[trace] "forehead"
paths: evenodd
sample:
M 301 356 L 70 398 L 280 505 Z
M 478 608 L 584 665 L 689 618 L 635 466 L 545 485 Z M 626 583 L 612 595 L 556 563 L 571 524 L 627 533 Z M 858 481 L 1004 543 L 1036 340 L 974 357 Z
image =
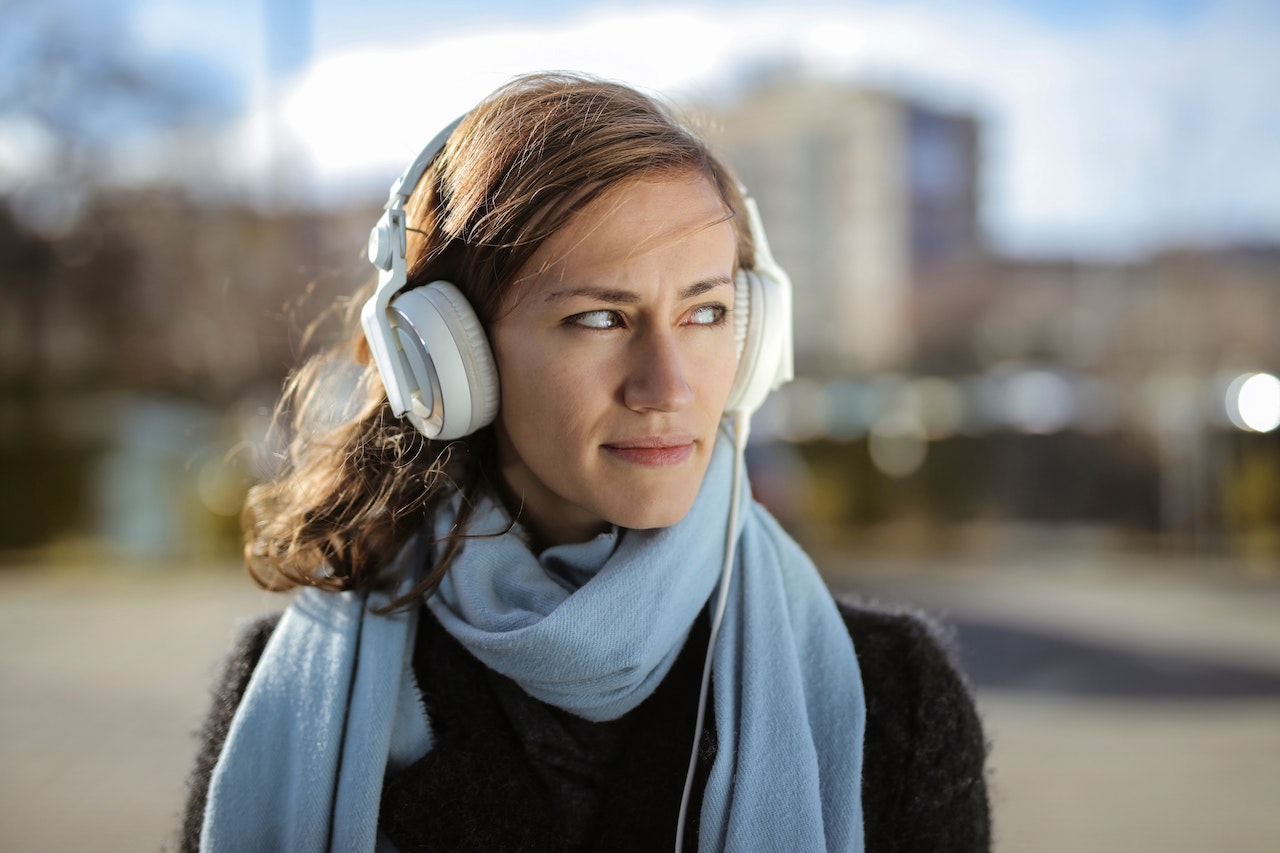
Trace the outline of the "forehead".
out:
M 725 243 L 731 263 L 735 241 L 731 215 L 713 182 L 698 172 L 632 180 L 609 189 L 571 217 L 564 227 L 545 241 L 534 254 L 519 278 L 522 292 L 580 276 L 593 276 L 630 261 L 644 260 L 659 252 L 677 258 L 710 244 Z

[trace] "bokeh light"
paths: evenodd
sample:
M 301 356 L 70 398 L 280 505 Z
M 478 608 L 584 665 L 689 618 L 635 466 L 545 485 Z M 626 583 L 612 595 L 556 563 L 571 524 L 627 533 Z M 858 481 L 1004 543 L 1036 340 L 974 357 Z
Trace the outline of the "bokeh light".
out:
M 1049 434 L 1057 432 L 1071 424 L 1075 417 L 1075 403 L 1073 391 L 1066 379 L 1052 371 L 1035 369 L 1018 373 L 1008 380 L 1006 391 L 1005 412 L 1009 424 L 1024 432 L 1034 434 Z
M 1264 433 L 1274 431 L 1280 424 L 1280 380 L 1268 373 L 1244 374 L 1231 384 L 1227 404 L 1228 414 L 1239 427 L 1256 432 Z
M 920 420 L 912 411 L 895 410 L 886 413 L 877 420 L 870 433 L 869 451 L 873 464 L 885 475 L 896 478 L 905 478 L 919 470 L 924 463 L 927 455 L 927 437 L 925 429 Z

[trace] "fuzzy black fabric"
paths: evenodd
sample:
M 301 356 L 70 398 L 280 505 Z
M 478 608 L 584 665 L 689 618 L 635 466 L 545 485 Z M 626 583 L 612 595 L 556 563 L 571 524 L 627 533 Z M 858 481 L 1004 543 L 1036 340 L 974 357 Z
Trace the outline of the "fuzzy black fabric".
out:
M 862 794 L 865 844 L 868 853 L 908 853 L 912 851 L 985 851 L 990 849 L 990 818 L 984 769 L 987 746 L 973 699 L 952 658 L 950 640 L 938 625 L 923 614 L 838 602 L 857 651 L 867 705 Z
M 664 850 L 670 847 L 686 765 L 707 628 L 704 613 L 672 672 L 648 700 L 620 721 L 592 724 L 539 703 L 477 661 L 423 611 L 414 668 L 426 667 L 422 683 L 449 686 L 426 697 L 436 742 L 431 754 L 385 783 L 379 827 L 402 849 L 495 850 Z M 840 610 L 857 648 L 868 712 L 864 752 L 863 803 L 866 851 L 984 851 L 990 848 L 990 824 L 984 772 L 986 745 L 973 700 L 950 655 L 948 642 L 938 626 L 919 614 L 839 601 Z M 209 777 L 236 705 L 275 620 L 255 622 L 234 650 L 202 736 L 202 746 L 190 789 L 183 850 L 196 850 Z M 710 726 L 700 746 L 698 800 L 715 753 L 715 733 Z M 685 849 L 696 849 L 696 818 L 700 810 L 696 801 L 689 812 L 695 821 Z M 593 802 L 598 814 L 585 815 Z
M 221 676 L 213 692 L 210 708 L 198 737 L 200 745 L 188 784 L 188 798 L 183 822 L 179 849 L 184 853 L 197 853 L 211 776 L 229 730 L 232 719 L 254 669 L 282 614 L 274 614 L 249 623 L 243 630 L 226 658 Z
M 385 784 L 379 823 L 382 830 L 399 850 L 503 851 L 641 851 L 669 849 L 674 836 L 694 728 L 704 651 L 709 639 L 709 618 L 702 614 L 667 677 L 640 706 L 617 720 L 599 723 L 587 721 L 530 697 L 512 681 L 486 668 L 447 633 L 429 611 L 423 610 L 414 663 L 421 684 L 433 685 L 424 696 L 436 738 L 432 751 Z M 714 748 L 714 733 L 704 730 L 702 759 L 685 849 L 696 850 L 697 818 Z

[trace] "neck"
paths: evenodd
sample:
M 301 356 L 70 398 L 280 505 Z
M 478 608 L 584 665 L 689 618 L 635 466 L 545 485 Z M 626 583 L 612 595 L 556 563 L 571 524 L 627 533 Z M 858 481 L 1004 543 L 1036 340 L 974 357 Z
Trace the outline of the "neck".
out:
M 536 554 L 555 545 L 571 544 L 588 541 L 610 528 L 609 522 L 552 492 L 530 469 L 514 448 L 504 429 L 498 423 L 494 431 L 497 475 L 494 479 L 503 503 L 509 513 L 530 535 L 532 548 Z
M 501 499 L 510 516 L 520 524 L 529 535 L 531 547 L 535 554 L 557 545 L 585 542 L 608 530 L 610 526 L 608 522 L 580 511 L 556 513 L 541 511 L 536 501 L 526 500 L 526 490 L 521 488 L 519 471 L 508 471 L 504 468 L 498 482 Z

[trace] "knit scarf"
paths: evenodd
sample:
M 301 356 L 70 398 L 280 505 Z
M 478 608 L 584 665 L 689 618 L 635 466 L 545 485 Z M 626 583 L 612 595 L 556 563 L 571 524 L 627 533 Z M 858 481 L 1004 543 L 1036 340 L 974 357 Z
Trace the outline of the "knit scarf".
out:
M 369 611 L 395 592 L 320 593 L 305 589 L 281 618 L 250 681 L 211 779 L 201 850 L 370 850 L 390 847 L 377 831 L 377 815 L 384 776 L 428 753 L 432 742 L 411 664 L 416 614 L 375 615 Z M 843 621 L 809 558 L 744 491 L 736 560 L 723 627 L 713 655 L 714 713 L 719 748 L 703 796 L 699 841 L 700 850 L 862 850 L 861 772 L 865 706 L 856 658 Z M 487 666 L 515 680 L 530 695 L 591 720 L 614 720 L 642 702 L 669 672 L 697 616 L 717 588 L 729 513 L 733 448 L 720 439 L 692 510 L 677 525 L 532 554 L 518 531 L 468 539 L 429 605 L 445 628 Z M 430 556 L 424 535 L 403 548 L 388 570 L 407 589 Z M 478 508 L 468 533 L 498 533 L 511 525 L 499 503 L 485 500 Z M 454 515 L 437 514 L 436 539 L 449 531 Z

